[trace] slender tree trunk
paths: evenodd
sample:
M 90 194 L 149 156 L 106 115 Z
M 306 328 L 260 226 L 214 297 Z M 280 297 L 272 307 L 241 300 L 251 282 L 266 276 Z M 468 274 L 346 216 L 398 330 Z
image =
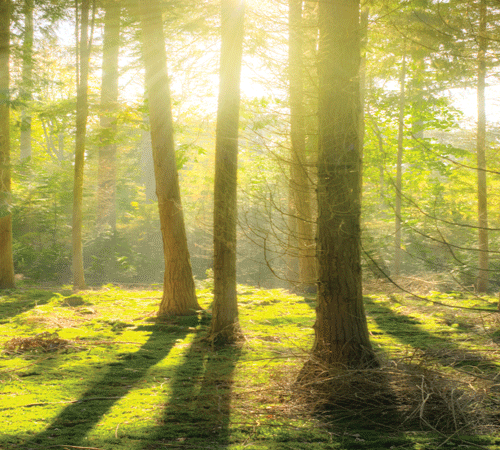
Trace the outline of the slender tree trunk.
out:
M 478 66 L 477 95 L 478 112 L 477 135 L 477 152 L 478 196 L 478 223 L 479 229 L 478 233 L 479 261 L 479 271 L 476 284 L 477 291 L 482 293 L 488 290 L 489 279 L 488 268 L 489 264 L 488 249 L 488 219 L 487 196 L 486 161 L 486 124 L 485 101 L 486 57 L 487 44 L 486 33 L 486 17 L 487 11 L 486 0 L 481 0 L 479 6 L 480 19 L 478 41 L 479 39 Z
M 402 165 L 404 146 L 404 115 L 406 99 L 405 94 L 406 66 L 406 47 L 403 52 L 402 63 L 400 75 L 399 113 L 398 126 L 398 144 L 396 174 L 396 184 L 395 189 L 396 193 L 395 200 L 395 237 L 394 270 L 394 275 L 399 275 L 401 271 L 402 257 L 402 233 L 401 229 L 402 223 L 401 216 L 402 194 Z
M 290 184 L 293 197 L 293 210 L 290 210 L 290 216 L 296 218 L 297 224 L 297 236 L 299 263 L 299 282 L 302 287 L 307 289 L 315 286 L 317 279 L 314 230 L 312 216 L 310 177 L 308 170 L 306 148 L 304 106 L 302 28 L 302 0 L 289 0 L 289 67 L 290 89 L 291 137 L 291 159 Z
M 22 82 L 21 99 L 23 108 L 21 112 L 20 155 L 21 162 L 30 158 L 32 153 L 31 134 L 31 115 L 29 110 L 30 106 L 29 103 L 32 98 L 33 81 L 32 77 L 33 67 L 33 0 L 24 0 L 23 13 L 25 18 L 22 51 L 23 64 L 22 69 Z
M 297 286 L 299 281 L 299 263 L 298 240 L 297 213 L 295 203 L 294 187 L 293 184 L 292 175 L 290 175 L 288 186 L 288 205 L 287 228 L 287 257 L 286 262 L 287 266 L 286 271 L 286 279 L 292 288 Z
M 74 289 L 81 289 L 85 288 L 85 284 L 83 260 L 82 231 L 83 214 L 82 210 L 83 206 L 83 186 L 86 127 L 88 112 L 88 80 L 90 49 L 88 32 L 90 0 L 82 0 L 81 7 L 81 11 L 79 49 L 79 69 L 77 91 L 76 120 L 75 154 L 74 171 L 74 176 L 72 232 L 73 264 L 73 285 Z
M 237 168 L 240 91 L 240 79 L 244 25 L 244 0 L 221 0 L 221 45 L 220 78 L 217 119 L 214 197 L 214 297 L 211 326 L 208 338 L 220 346 L 236 341 L 241 335 L 238 317 L 236 273 L 236 238 L 237 216 Z
M 166 61 L 166 54 L 160 0 L 138 0 L 142 29 L 143 49 L 149 105 L 151 135 L 161 230 L 163 239 L 165 266 L 163 297 L 159 307 L 158 316 L 194 314 L 196 310 L 201 309 L 196 298 L 194 282 L 187 243 L 175 155 L 170 92 Z
M 9 91 L 10 87 L 9 61 L 10 53 L 10 0 L 0 0 L 0 289 L 11 288 L 15 287 L 12 247 L 12 217 L 10 212 L 11 200 L 10 144 L 9 126 L 10 106 L 9 107 L 10 95 Z
M 361 183 L 361 145 L 359 133 L 360 96 L 359 83 L 360 48 L 359 25 L 360 13 L 358 0 L 325 0 L 319 3 L 320 25 L 319 61 L 319 145 L 318 168 L 318 246 L 317 253 L 319 270 L 318 301 L 313 354 L 316 359 L 327 365 L 356 368 L 377 365 L 369 339 L 367 324 L 362 297 L 360 245 Z
M 99 232 L 107 228 L 116 231 L 116 153 L 117 147 L 115 142 L 116 130 L 116 118 L 118 103 L 118 84 L 119 74 L 118 65 L 120 29 L 120 3 L 116 0 L 106 0 L 105 5 L 104 30 L 101 99 L 101 110 L 100 123 L 101 129 L 99 151 L 98 182 L 97 209 L 97 228 Z

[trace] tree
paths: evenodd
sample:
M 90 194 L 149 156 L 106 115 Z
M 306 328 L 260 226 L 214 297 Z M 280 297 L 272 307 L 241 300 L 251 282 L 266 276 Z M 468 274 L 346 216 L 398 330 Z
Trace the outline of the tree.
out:
M 394 267 L 394 274 L 399 275 L 401 270 L 402 256 L 402 221 L 401 217 L 402 195 L 402 179 L 403 163 L 404 141 L 404 124 L 406 99 L 405 92 L 406 70 L 406 48 L 403 52 L 399 84 L 400 84 L 399 103 L 398 132 L 398 141 L 395 188 L 396 192 L 395 199 L 395 244 Z
M 487 192 L 486 161 L 486 119 L 485 108 L 486 64 L 487 39 L 486 34 L 486 17 L 487 11 L 486 0 L 480 0 L 479 7 L 479 18 L 478 49 L 477 60 L 478 64 L 477 71 L 477 103 L 478 107 L 477 138 L 476 150 L 477 156 L 477 184 L 478 230 L 479 264 L 479 271 L 476 283 L 477 292 L 486 292 L 488 288 L 488 221 Z
M 240 92 L 240 79 L 244 26 L 244 0 L 221 0 L 221 40 L 220 77 L 216 135 L 216 149 L 214 195 L 214 297 L 211 326 L 208 339 L 219 345 L 235 342 L 240 336 L 241 332 L 238 320 L 236 270 L 237 187 L 237 168 Z
M 77 63 L 77 74 L 79 72 L 77 79 L 76 129 L 75 142 L 74 181 L 73 197 L 72 238 L 73 260 L 73 285 L 74 289 L 83 289 L 85 285 L 83 258 L 82 231 L 83 213 L 82 209 L 83 205 L 83 191 L 85 148 L 86 129 L 88 112 L 88 76 L 89 70 L 90 48 L 89 35 L 88 31 L 89 25 L 89 18 L 90 0 L 82 0 L 81 7 L 81 11 L 79 49 L 79 66 Z M 78 25 L 78 0 L 76 0 L 76 21 Z
M 315 325 L 315 339 L 313 347 L 313 356 L 326 365 L 355 368 L 373 366 L 377 364 L 370 342 L 362 298 L 361 281 L 360 236 L 361 188 L 361 154 L 359 117 L 360 111 L 359 71 L 360 59 L 359 1 L 347 0 L 326 0 L 319 3 L 319 17 L 320 35 L 318 60 L 319 86 L 318 224 L 318 244 L 317 253 L 319 273 L 317 315 Z
M 310 179 L 307 162 L 304 108 L 303 69 L 302 26 L 302 0 L 289 0 L 289 70 L 290 92 L 291 140 L 291 157 L 290 186 L 292 196 L 290 218 L 297 223 L 291 227 L 290 233 L 297 233 L 297 240 L 299 267 L 299 284 L 305 288 L 314 286 L 317 278 L 315 252 L 314 230 L 312 218 Z
M 175 156 L 172 115 L 169 82 L 167 71 L 165 43 L 163 30 L 162 13 L 159 0 L 137 0 L 140 12 L 143 44 L 143 53 L 146 76 L 146 86 L 148 93 L 151 135 L 160 221 L 163 243 L 165 267 L 163 296 L 157 316 L 180 315 L 192 314 L 201 309 L 196 298 L 194 282 L 187 243 Z
M 10 79 L 9 68 L 10 46 L 10 0 L 0 0 L 0 289 L 15 287 L 12 245 L 12 218 L 10 210 L 11 204 L 11 179 L 10 156 L 10 136 L 9 132 L 10 102 Z
M 101 128 L 100 135 L 98 177 L 97 212 L 97 228 L 99 232 L 107 228 L 116 231 L 116 152 L 117 148 L 115 143 L 116 129 L 116 117 L 118 98 L 118 86 L 119 70 L 118 65 L 120 29 L 120 3 L 116 0 L 107 0 L 104 5 L 105 10 L 104 25 L 104 34 L 102 64 L 101 107 L 100 124 Z
M 22 71 L 22 89 L 20 97 L 23 104 L 21 115 L 20 155 L 20 160 L 23 161 L 30 158 L 32 153 L 31 136 L 31 115 L 29 112 L 30 105 L 28 104 L 32 98 L 33 80 L 33 36 L 34 32 L 33 27 L 33 0 L 24 0 L 23 10 L 24 18 L 24 28 L 22 50 L 22 58 L 23 62 Z

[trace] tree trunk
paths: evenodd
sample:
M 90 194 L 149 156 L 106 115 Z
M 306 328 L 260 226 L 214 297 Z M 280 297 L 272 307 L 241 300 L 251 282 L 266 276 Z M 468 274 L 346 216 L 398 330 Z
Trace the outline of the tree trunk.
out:
M 20 98 L 22 102 L 20 144 L 20 158 L 21 162 L 30 158 L 32 154 L 31 133 L 31 115 L 29 111 L 30 106 L 29 103 L 32 98 L 33 81 L 32 77 L 33 69 L 33 0 L 24 0 L 23 11 L 25 20 L 24 27 L 24 37 L 22 47 L 22 57 L 23 61 L 22 70 L 22 85 Z
M 477 136 L 478 209 L 478 222 L 479 230 L 478 234 L 479 260 L 479 271 L 476 283 L 477 291 L 481 293 L 488 290 L 489 279 L 488 268 L 489 264 L 488 249 L 488 221 L 487 198 L 486 161 L 486 129 L 485 96 L 486 60 L 487 41 L 486 36 L 486 17 L 487 11 L 486 0 L 481 0 L 479 6 L 480 19 L 478 41 L 479 39 L 478 64 L 477 97 L 478 111 Z
M 85 288 L 85 283 L 83 261 L 82 230 L 83 214 L 82 210 L 83 204 L 83 186 L 86 127 L 88 112 L 88 80 L 90 49 L 88 32 L 90 0 L 82 0 L 79 47 L 79 72 L 77 88 L 76 122 L 74 177 L 72 232 L 73 264 L 73 285 L 74 289 L 81 289 Z
M 357 368 L 377 365 L 369 339 L 367 324 L 362 297 L 360 247 L 361 177 L 361 149 L 359 131 L 360 98 L 359 81 L 360 50 L 359 27 L 359 1 L 347 0 L 325 0 L 319 4 L 320 21 L 319 69 L 319 144 L 318 167 L 318 243 L 317 255 L 319 269 L 318 300 L 313 356 L 322 363 L 329 366 Z
M 98 180 L 97 209 L 97 229 L 99 233 L 105 229 L 116 230 L 116 146 L 115 140 L 116 132 L 116 118 L 118 103 L 118 82 L 119 74 L 118 65 L 120 29 L 120 3 L 116 0 L 106 0 L 105 5 L 104 30 L 101 99 L 101 110 L 100 123 L 101 129 L 99 151 Z
M 157 193 L 165 262 L 164 287 L 163 297 L 159 307 L 158 316 L 194 314 L 196 310 L 201 309 L 196 298 L 194 282 L 187 243 L 175 156 L 170 93 L 166 62 L 166 55 L 160 0 L 137 0 L 141 18 L 143 45 L 143 53 L 146 76 L 146 85 L 148 93 L 151 134 Z
M 404 48 L 400 76 L 399 114 L 398 125 L 398 144 L 396 173 L 395 198 L 395 233 L 394 274 L 399 275 L 401 271 L 402 257 L 402 233 L 401 229 L 402 223 L 401 216 L 402 194 L 402 165 L 404 146 L 404 119 L 405 105 L 406 101 L 405 96 L 406 64 L 406 48 Z
M 299 264 L 299 283 L 303 288 L 310 289 L 315 287 L 317 279 L 314 230 L 312 214 L 310 176 L 307 163 L 305 129 L 304 104 L 303 71 L 302 0 L 289 0 L 289 68 L 290 90 L 291 136 L 291 157 L 290 184 L 293 197 L 292 208 L 289 212 L 290 216 L 297 220 L 297 237 Z
M 209 333 L 209 339 L 220 346 L 237 341 L 241 334 L 238 318 L 236 272 L 236 237 L 237 215 L 237 168 L 240 91 L 240 80 L 244 26 L 244 0 L 221 0 L 221 46 L 220 79 L 217 120 L 214 198 L 214 296 L 211 327 Z
M 9 122 L 10 110 L 10 98 L 9 89 L 10 79 L 9 68 L 10 46 L 10 0 L 0 0 L 0 289 L 11 288 L 15 287 L 12 247 L 12 217 L 10 212 L 11 200 L 10 146 Z

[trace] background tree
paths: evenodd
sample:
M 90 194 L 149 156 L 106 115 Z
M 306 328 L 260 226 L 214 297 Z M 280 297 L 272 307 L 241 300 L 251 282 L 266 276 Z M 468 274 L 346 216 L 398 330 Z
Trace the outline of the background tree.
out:
M 113 0 L 106 0 L 104 4 L 105 13 L 104 20 L 104 32 L 102 64 L 101 105 L 100 124 L 101 128 L 100 137 L 98 171 L 97 216 L 97 224 L 98 232 L 108 229 L 116 232 L 116 155 L 117 147 L 116 142 L 118 98 L 119 90 L 118 86 L 119 76 L 120 16 L 120 2 Z
M 476 286 L 478 292 L 486 292 L 488 289 L 489 269 L 488 240 L 488 221 L 486 159 L 486 123 L 485 100 L 486 74 L 486 62 L 487 40 L 486 32 L 487 22 L 487 9 L 486 0 L 479 0 L 479 26 L 477 40 L 478 40 L 477 69 L 477 106 L 478 110 L 477 133 L 477 143 L 476 147 L 477 159 L 477 180 L 478 236 L 479 258 L 479 271 L 477 279 Z
M 218 344 L 230 343 L 237 340 L 241 333 L 238 318 L 236 274 L 236 238 L 237 216 L 237 171 L 240 97 L 240 78 L 244 28 L 244 0 L 221 0 L 221 41 L 220 74 L 218 108 L 217 116 L 214 197 L 214 300 L 212 310 L 212 320 L 208 338 Z
M 138 0 L 138 5 L 140 12 L 143 43 L 143 53 L 146 75 L 146 82 L 149 104 L 149 112 L 157 194 L 163 244 L 165 267 L 163 294 L 158 313 L 159 316 L 192 314 L 197 310 L 201 309 L 197 301 L 188 248 L 179 188 L 179 183 L 175 155 L 169 81 L 167 72 L 165 43 L 163 30 L 162 13 L 159 1 Z
M 319 81 L 319 144 L 318 167 L 318 247 L 317 252 L 319 272 L 317 316 L 315 326 L 315 339 L 312 354 L 324 364 L 356 368 L 376 365 L 376 360 L 370 344 L 361 288 L 360 229 L 361 199 L 361 151 L 359 118 L 360 110 L 359 72 L 360 58 L 360 1 L 344 0 L 330 0 L 319 3 L 319 21 L 320 33 L 318 61 Z
M 83 258 L 82 229 L 83 215 L 83 193 L 86 131 L 88 111 L 88 78 L 90 59 L 89 20 L 90 0 L 82 0 L 81 7 L 79 50 L 79 64 L 76 66 L 79 73 L 77 84 L 76 122 L 74 176 L 73 203 L 73 221 L 72 234 L 73 262 L 72 266 L 73 270 L 73 285 L 75 289 L 83 289 L 85 285 Z M 76 22 L 78 25 L 78 1 L 76 1 Z
M 31 157 L 32 148 L 31 139 L 31 115 L 29 102 L 31 101 L 33 88 L 33 49 L 34 29 L 33 25 L 34 7 L 33 0 L 24 0 L 23 9 L 24 23 L 22 51 L 22 82 L 20 98 L 23 105 L 21 114 L 20 153 L 20 160 L 23 161 Z
M 304 68 L 303 57 L 303 43 L 302 0 L 290 0 L 289 5 L 289 72 L 290 94 L 290 122 L 291 158 L 290 183 L 292 198 L 292 208 L 289 213 L 292 221 L 296 221 L 296 225 L 290 227 L 290 233 L 295 233 L 298 250 L 298 281 L 300 286 L 307 289 L 314 288 L 317 277 L 316 269 L 315 246 L 311 194 L 310 177 L 306 148 L 306 132 L 305 123 L 303 75 Z
M 9 122 L 10 112 L 10 77 L 9 68 L 10 46 L 10 0 L 0 0 L 0 288 L 11 288 L 15 286 L 14 277 L 14 272 L 12 248 L 12 231 L 11 198 L 10 126 Z

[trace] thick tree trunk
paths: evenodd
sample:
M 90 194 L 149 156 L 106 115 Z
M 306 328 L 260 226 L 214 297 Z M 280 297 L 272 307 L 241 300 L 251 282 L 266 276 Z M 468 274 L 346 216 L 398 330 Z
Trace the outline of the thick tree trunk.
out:
M 20 153 L 20 158 L 21 162 L 30 158 L 32 154 L 31 133 L 31 115 L 29 111 L 30 106 L 29 103 L 32 98 L 33 81 L 32 77 L 33 69 L 33 0 L 24 0 L 23 13 L 25 18 L 22 49 L 23 64 L 22 69 L 22 88 L 20 97 L 23 104 L 21 114 Z
M 291 155 L 290 186 L 293 197 L 292 208 L 289 212 L 290 216 L 297 220 L 297 237 L 299 264 L 299 283 L 302 288 L 307 288 L 315 287 L 317 279 L 316 257 L 314 230 L 312 214 L 310 176 L 307 163 L 304 108 L 302 26 L 302 0 L 289 0 L 289 68 L 290 90 L 291 136 Z
M 82 0 L 81 11 L 79 49 L 79 65 L 80 71 L 78 75 L 77 93 L 76 116 L 75 154 L 74 169 L 73 214 L 72 220 L 73 276 L 73 285 L 74 289 L 81 289 L 85 288 L 85 284 L 83 260 L 82 231 L 83 214 L 82 210 L 83 206 L 83 188 L 84 166 L 86 128 L 88 112 L 88 80 L 90 49 L 88 32 L 90 0 Z
M 221 0 L 221 46 L 220 79 L 217 120 L 214 198 L 214 297 L 211 326 L 208 338 L 218 345 L 232 343 L 242 336 L 238 320 L 236 273 L 236 237 L 237 215 L 237 163 L 240 96 L 240 79 L 244 25 L 244 0 Z
M 489 245 L 488 240 L 488 219 L 487 196 L 486 161 L 486 124 L 485 101 L 486 57 L 487 44 L 486 33 L 486 17 L 487 11 L 486 0 L 481 0 L 479 6 L 480 19 L 478 41 L 479 39 L 478 66 L 477 95 L 478 112 L 477 135 L 477 143 L 478 209 L 478 223 L 479 271 L 476 284 L 477 291 L 481 293 L 488 290 L 489 279 L 488 268 L 489 264 L 488 249 Z
M 370 343 L 362 296 L 360 248 L 361 177 L 361 151 L 359 131 L 360 98 L 359 81 L 360 50 L 359 31 L 359 1 L 347 0 L 325 0 L 319 4 L 320 22 L 319 69 L 319 145 L 318 168 L 318 245 L 317 253 L 319 270 L 318 301 L 313 354 L 319 361 L 330 366 L 357 368 L 377 365 Z
M 118 84 L 119 74 L 118 65 L 120 29 L 120 5 L 118 0 L 106 0 L 105 5 L 104 31 L 101 97 L 101 110 L 100 123 L 101 129 L 99 151 L 97 210 L 97 228 L 98 232 L 108 229 L 116 231 L 116 153 L 117 147 L 115 142 L 116 130 L 116 118 L 118 103 Z
M 151 135 L 161 230 L 163 239 L 165 266 L 163 297 L 159 307 L 158 316 L 194 314 L 200 307 L 196 298 L 194 282 L 187 243 L 175 156 L 170 93 L 166 62 L 166 54 L 160 0 L 138 0 L 138 5 L 141 16 L 143 43 L 143 52 L 146 76 L 146 85 L 148 93 Z
M 396 169 L 395 202 L 395 233 L 394 274 L 399 275 L 401 271 L 402 257 L 402 232 L 401 228 L 402 224 L 401 216 L 402 194 L 402 166 L 404 146 L 404 116 L 406 99 L 405 94 L 406 66 L 406 47 L 403 53 L 400 77 L 399 112 L 398 125 L 398 140 L 397 163 Z
M 9 66 L 10 48 L 10 0 L 0 0 L 0 289 L 11 288 L 15 287 L 12 247 L 12 217 L 10 212 L 11 198 L 10 146 L 9 122 L 10 110 L 9 104 L 10 100 L 9 86 L 10 82 Z

